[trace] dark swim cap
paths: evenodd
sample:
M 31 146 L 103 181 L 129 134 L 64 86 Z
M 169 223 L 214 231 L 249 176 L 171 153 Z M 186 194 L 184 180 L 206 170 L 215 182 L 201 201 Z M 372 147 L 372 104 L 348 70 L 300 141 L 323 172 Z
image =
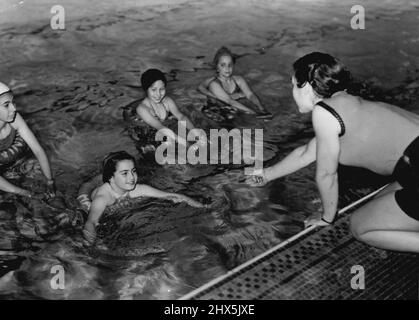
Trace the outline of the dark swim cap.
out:
M 141 85 L 145 92 L 147 92 L 148 88 L 153 85 L 156 81 L 161 80 L 165 85 L 167 84 L 167 80 L 164 74 L 164 73 L 157 69 L 148 69 L 142 74 L 141 79 Z

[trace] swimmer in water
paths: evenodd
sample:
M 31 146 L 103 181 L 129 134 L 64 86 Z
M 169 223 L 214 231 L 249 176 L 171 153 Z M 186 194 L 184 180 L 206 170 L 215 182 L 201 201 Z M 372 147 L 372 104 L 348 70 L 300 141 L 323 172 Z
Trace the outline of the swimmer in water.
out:
M 135 165 L 135 159 L 131 155 L 124 151 L 119 151 L 108 154 L 103 161 L 103 165 L 102 178 L 103 184 L 92 191 L 91 196 L 92 201 L 90 206 L 88 218 L 85 224 L 83 232 L 85 238 L 89 243 L 93 243 L 96 237 L 96 227 L 106 207 L 111 205 L 124 198 L 151 197 L 168 199 L 174 202 L 185 202 L 194 207 L 205 207 L 204 205 L 187 196 L 179 194 L 165 192 L 144 184 L 137 184 L 138 178 Z
M 248 178 L 248 183 L 253 186 L 261 186 L 272 180 L 288 175 L 316 161 L 316 180 L 323 206 L 323 215 L 308 220 L 306 225 L 325 226 L 331 225 L 335 221 L 338 205 L 338 163 L 365 168 L 382 175 L 391 175 L 394 181 L 379 193 L 374 199 L 358 209 L 351 216 L 350 228 L 355 238 L 372 246 L 384 249 L 419 253 L 419 115 L 386 103 L 365 100 L 346 92 L 351 82 L 350 73 L 340 61 L 328 54 L 313 51 L 294 62 L 294 73 L 292 79 L 294 99 L 301 113 L 312 112 L 312 119 L 315 135 L 306 145 L 300 146 L 275 165 L 263 169 L 261 173 Z
M 20 114 L 16 111 L 16 107 L 13 101 L 13 94 L 10 88 L 5 84 L 0 82 L 0 173 L 16 163 L 16 161 L 23 157 L 30 149 L 39 162 L 43 173 L 47 181 L 47 194 L 51 196 L 55 195 L 55 185 L 51 170 L 49 161 L 45 152 L 41 145 Z M 19 187 L 11 183 L 0 174 L 0 190 L 6 192 L 12 193 L 28 197 L 43 198 L 43 195 Z
M 218 99 L 231 106 L 246 113 L 255 114 L 256 112 L 236 100 L 243 98 L 246 98 L 259 108 L 259 113 L 264 114 L 269 114 L 263 106 L 258 98 L 251 89 L 244 78 L 237 75 L 233 75 L 235 62 L 235 57 L 229 49 L 225 47 L 221 47 L 216 53 L 213 60 L 213 64 L 216 71 L 216 75 L 203 81 L 198 88 L 200 92 L 210 97 Z
M 171 114 L 179 121 L 185 121 L 187 129 L 194 130 L 195 128 L 190 119 L 179 110 L 174 100 L 166 95 L 166 90 L 167 80 L 163 72 L 157 69 L 149 69 L 142 74 L 141 79 L 142 87 L 146 94 L 146 98 L 140 103 L 136 109 L 137 116 L 149 126 L 152 132 L 144 133 L 144 135 L 150 136 L 150 139 L 154 139 L 156 130 L 159 130 L 167 136 L 185 146 L 188 144 L 185 138 L 179 136 L 167 127 L 166 122 Z M 196 135 L 203 144 L 207 142 L 206 137 L 200 134 L 197 129 Z

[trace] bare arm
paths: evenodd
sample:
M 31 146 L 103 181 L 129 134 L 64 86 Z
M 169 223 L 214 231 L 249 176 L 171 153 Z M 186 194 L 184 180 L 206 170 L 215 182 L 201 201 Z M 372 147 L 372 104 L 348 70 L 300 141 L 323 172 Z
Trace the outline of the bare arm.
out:
M 175 202 L 185 202 L 192 206 L 197 207 L 201 207 L 205 206 L 200 203 L 185 195 L 174 193 L 169 193 L 152 187 L 147 185 L 141 184 L 143 185 L 138 185 L 138 186 L 131 195 L 133 197 L 143 196 L 159 198 L 165 198 Z
M 273 180 L 290 174 L 303 168 L 310 164 L 316 160 L 316 138 L 314 138 L 305 145 L 299 147 L 295 149 L 288 155 L 282 160 L 273 166 L 264 169 L 266 178 L 269 180 Z
M 220 100 L 238 109 L 248 113 L 254 114 L 255 112 L 237 101 L 231 98 L 231 96 L 222 88 L 220 84 L 215 81 L 212 81 L 209 86 L 209 90 Z
M 190 130 L 194 128 L 194 126 L 193 124 L 188 117 L 183 114 L 178 108 L 174 100 L 169 97 L 166 97 L 164 101 L 165 104 L 167 104 L 168 108 L 173 115 L 179 120 L 177 121 L 185 121 L 186 123 L 186 127 Z
M 198 91 L 205 95 L 209 96 L 213 98 L 216 98 L 208 88 L 210 83 L 214 80 L 214 77 L 211 77 L 201 82 L 198 87 Z
M 85 224 L 83 231 L 84 238 L 91 244 L 95 241 L 96 237 L 96 227 L 107 205 L 111 204 L 107 196 L 103 194 L 97 194 L 93 199 L 92 204 L 90 208 L 88 218 Z
M 91 223 L 96 226 L 105 209 L 109 204 L 109 200 L 106 196 L 102 194 L 97 194 L 93 199 L 89 212 L 88 218 L 86 223 Z
M 49 161 L 44 150 L 33 133 L 27 125 L 23 118 L 17 113 L 15 120 L 12 125 L 17 129 L 22 138 L 23 138 L 30 148 L 39 162 L 43 173 L 46 178 L 50 181 L 53 179 Z
M 17 194 L 30 197 L 31 196 L 31 192 L 27 190 L 16 186 L 5 179 L 4 177 L 0 176 L 0 190 L 4 191 L 5 192 Z
M 254 93 L 248 85 L 244 78 L 240 76 L 235 76 L 236 82 L 245 95 L 247 99 L 254 103 L 261 111 L 264 111 L 265 110 L 261 103 L 259 99 Z
M 158 119 L 151 114 L 146 106 L 142 104 L 141 104 L 137 107 L 136 111 L 138 115 L 139 116 L 149 125 L 157 130 L 159 130 L 167 136 L 176 141 L 185 145 L 187 145 L 186 140 L 179 137 L 171 130 L 163 125 Z
M 262 186 L 268 182 L 282 177 L 290 174 L 301 169 L 306 166 L 310 164 L 316 160 L 316 138 L 314 138 L 305 145 L 299 147 L 295 149 L 283 159 L 274 165 L 270 167 L 266 168 L 262 170 L 261 175 L 255 171 L 255 175 L 246 178 L 247 183 L 252 186 Z
M 323 219 L 329 222 L 333 222 L 337 210 L 338 200 L 338 175 L 337 173 L 340 149 L 339 134 L 340 128 L 336 119 L 327 111 L 320 107 L 316 106 L 313 111 L 312 120 L 317 139 L 316 158 L 317 156 L 316 176 L 316 180 L 323 206 Z

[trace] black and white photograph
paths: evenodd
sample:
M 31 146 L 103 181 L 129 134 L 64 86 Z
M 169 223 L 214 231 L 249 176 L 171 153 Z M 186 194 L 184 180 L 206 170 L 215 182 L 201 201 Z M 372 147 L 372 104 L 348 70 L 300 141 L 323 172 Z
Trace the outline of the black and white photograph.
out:
M 179 319 L 233 317 L 260 319 L 268 300 L 419 300 L 419 0 L 12 0 L 0 0 L 0 300 L 141 300 L 164 301 L 156 306 L 154 318 Z

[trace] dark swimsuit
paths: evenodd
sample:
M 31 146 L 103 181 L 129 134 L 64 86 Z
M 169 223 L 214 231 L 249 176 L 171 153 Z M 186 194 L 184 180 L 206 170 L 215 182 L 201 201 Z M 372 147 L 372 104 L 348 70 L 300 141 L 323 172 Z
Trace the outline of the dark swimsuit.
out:
M 133 112 L 129 116 L 130 120 L 130 124 L 128 129 L 131 137 L 136 141 L 137 141 L 139 150 L 143 153 L 146 153 L 147 147 L 151 147 L 150 152 L 153 148 L 156 149 L 160 145 L 161 141 L 156 141 L 155 137 L 158 130 L 149 125 L 143 120 L 139 117 Z M 166 105 L 164 105 L 166 109 L 166 119 L 161 119 L 157 114 L 153 108 L 149 109 L 152 115 L 156 117 L 162 124 L 164 126 L 170 129 L 175 132 L 177 132 L 177 119 L 171 115 Z
M 339 136 L 340 137 L 344 135 L 346 131 L 346 129 L 343 121 L 339 114 L 331 107 L 329 105 L 322 101 L 321 101 L 316 104 L 322 107 L 326 110 L 330 112 L 338 121 L 340 125 L 341 129 Z
M 235 82 L 235 87 L 232 93 L 228 93 L 228 92 L 225 88 L 220 80 L 216 77 L 213 81 L 215 81 L 230 95 L 236 94 L 237 93 L 241 93 L 243 94 L 242 90 L 241 90 L 234 77 L 232 77 L 234 84 Z
M 402 157 L 398 161 L 391 176 L 404 188 L 395 192 L 395 200 L 399 207 L 409 216 L 414 219 L 419 221 L 419 136 L 412 142 L 411 142 L 404 152 Z M 345 132 L 345 126 L 343 120 L 335 110 L 322 101 L 317 104 L 329 111 L 338 121 L 341 127 L 341 132 L 339 136 L 343 136 Z
M 403 188 L 395 192 L 395 199 L 400 208 L 409 216 L 414 219 L 419 221 L 419 136 L 413 140 L 405 150 L 402 157 L 398 161 L 394 169 L 392 176 Z
M 9 135 L 5 138 L 0 140 L 0 171 L 12 165 L 28 151 L 29 149 L 25 141 L 14 127 L 10 126 L 11 130 Z

